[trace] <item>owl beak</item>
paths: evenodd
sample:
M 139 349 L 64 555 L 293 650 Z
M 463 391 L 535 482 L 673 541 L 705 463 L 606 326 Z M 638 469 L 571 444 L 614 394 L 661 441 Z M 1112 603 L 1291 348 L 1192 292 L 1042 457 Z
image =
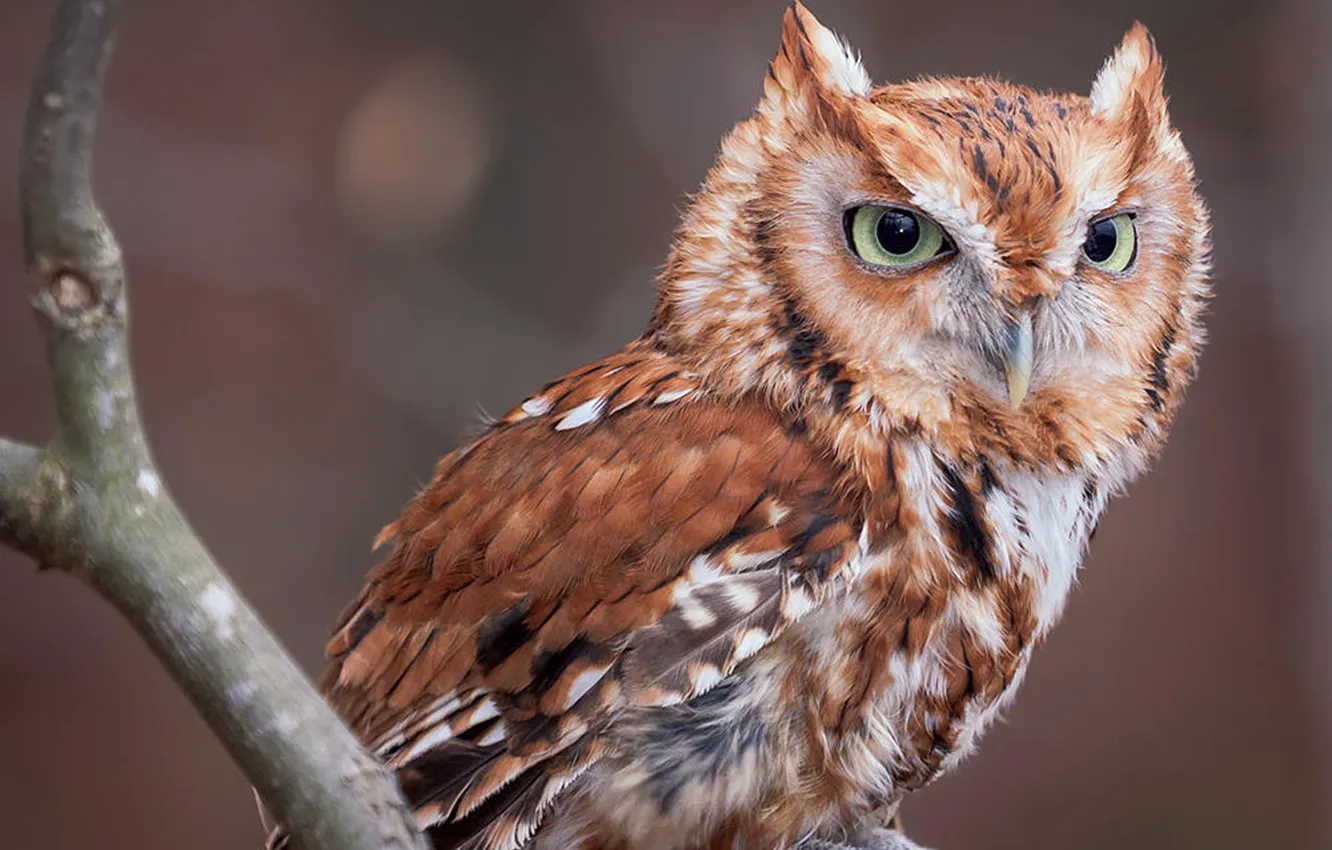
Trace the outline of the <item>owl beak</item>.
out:
M 1033 364 L 1033 333 L 1030 313 L 1023 311 L 1007 331 L 1007 348 L 1005 354 L 1005 367 L 1010 404 L 1013 410 L 1018 409 L 1028 392 Z

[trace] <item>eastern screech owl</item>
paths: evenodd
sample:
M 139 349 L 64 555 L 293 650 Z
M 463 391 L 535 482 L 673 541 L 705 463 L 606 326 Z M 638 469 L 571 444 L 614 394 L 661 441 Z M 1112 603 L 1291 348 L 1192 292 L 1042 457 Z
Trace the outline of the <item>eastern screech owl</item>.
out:
M 1158 451 L 1195 368 L 1208 285 L 1208 224 L 1189 156 L 1168 119 L 1161 60 L 1146 29 L 1135 25 L 1085 96 L 1048 94 L 990 79 L 926 79 L 874 88 L 855 56 L 798 3 L 787 15 L 756 113 L 733 129 L 675 237 L 649 328 L 620 351 L 551 383 L 438 464 L 433 480 L 380 536 L 392 549 L 335 629 L 324 688 L 333 705 L 397 775 L 419 823 L 439 850 L 586 850 L 914 846 L 891 826 L 901 799 L 959 763 L 1014 692 L 1035 646 L 1055 623 L 1105 501 L 1141 472 Z

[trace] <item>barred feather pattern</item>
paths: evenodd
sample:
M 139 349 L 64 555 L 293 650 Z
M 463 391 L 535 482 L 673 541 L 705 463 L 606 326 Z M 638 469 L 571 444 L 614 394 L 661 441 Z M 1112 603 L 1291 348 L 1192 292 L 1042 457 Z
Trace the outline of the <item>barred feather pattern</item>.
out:
M 331 699 L 390 766 L 400 771 L 421 825 L 447 847 L 521 847 L 547 805 L 605 755 L 606 725 L 621 712 L 682 704 L 709 691 L 803 616 L 854 583 L 868 549 L 859 515 L 836 496 L 837 471 L 793 428 L 759 406 L 723 408 L 702 393 L 680 364 L 645 341 L 549 387 L 506 416 L 475 444 L 445 459 L 430 487 L 386 533 L 395 546 L 329 644 L 332 662 L 325 685 Z
M 389 552 L 343 615 L 330 641 L 323 690 L 342 716 L 397 775 L 418 822 L 439 850 L 575 850 L 785 848 L 870 834 L 889 824 L 905 796 L 955 767 L 1012 698 L 1035 648 L 1057 621 L 1104 506 L 1157 456 L 1197 365 L 1208 276 L 1208 224 L 1188 156 L 1166 113 L 1161 60 L 1147 31 L 1136 25 L 1098 75 L 1090 97 L 1042 93 L 990 79 L 929 79 L 874 88 L 847 47 L 799 4 L 789 11 L 757 112 L 733 131 L 684 219 L 661 279 L 657 309 L 645 334 L 615 353 L 548 384 L 440 462 L 431 481 L 379 538 Z M 847 244 L 846 212 L 868 201 L 921 211 L 947 232 L 949 252 L 905 270 L 868 269 Z M 1132 265 L 1112 274 L 1078 259 L 1091 220 L 1130 209 L 1137 239 Z M 1021 398 L 1009 395 L 1002 364 L 1015 310 L 1029 316 L 1034 366 Z

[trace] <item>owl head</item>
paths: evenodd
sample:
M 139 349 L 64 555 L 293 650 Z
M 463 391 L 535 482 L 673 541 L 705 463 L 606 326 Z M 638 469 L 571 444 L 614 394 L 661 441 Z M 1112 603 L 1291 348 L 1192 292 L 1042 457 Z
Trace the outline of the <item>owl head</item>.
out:
M 1189 156 L 1168 117 L 1161 58 L 1147 29 L 1137 23 L 1095 77 L 1088 95 L 1047 93 L 989 78 L 931 78 L 874 87 L 855 54 L 798 3 L 785 14 L 780 50 L 768 69 L 758 109 L 726 138 L 720 156 L 686 215 L 664 273 L 654 331 L 664 344 L 692 359 L 720 393 L 763 393 L 784 409 L 857 421 L 872 429 L 922 433 L 959 452 L 1000 452 L 1016 462 L 1071 467 L 1145 460 L 1159 445 L 1193 371 L 1203 333 L 1198 318 L 1208 294 L 1208 224 Z

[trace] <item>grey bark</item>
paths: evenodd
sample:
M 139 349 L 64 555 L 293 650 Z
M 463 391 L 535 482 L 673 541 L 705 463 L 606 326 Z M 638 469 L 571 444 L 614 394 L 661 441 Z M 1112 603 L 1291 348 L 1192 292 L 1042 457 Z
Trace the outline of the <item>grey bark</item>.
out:
M 122 613 L 151 648 L 300 847 L 310 850 L 426 849 L 390 774 L 357 742 L 211 558 L 174 503 L 155 466 L 140 421 L 128 353 L 128 300 L 121 251 L 93 197 L 91 153 L 102 82 L 112 48 L 120 0 L 62 0 L 30 99 L 21 164 L 21 208 L 30 298 L 44 333 L 60 424 L 50 443 L 39 449 L 0 439 L 0 541 L 33 557 L 43 567 L 67 572 L 86 582 Z

